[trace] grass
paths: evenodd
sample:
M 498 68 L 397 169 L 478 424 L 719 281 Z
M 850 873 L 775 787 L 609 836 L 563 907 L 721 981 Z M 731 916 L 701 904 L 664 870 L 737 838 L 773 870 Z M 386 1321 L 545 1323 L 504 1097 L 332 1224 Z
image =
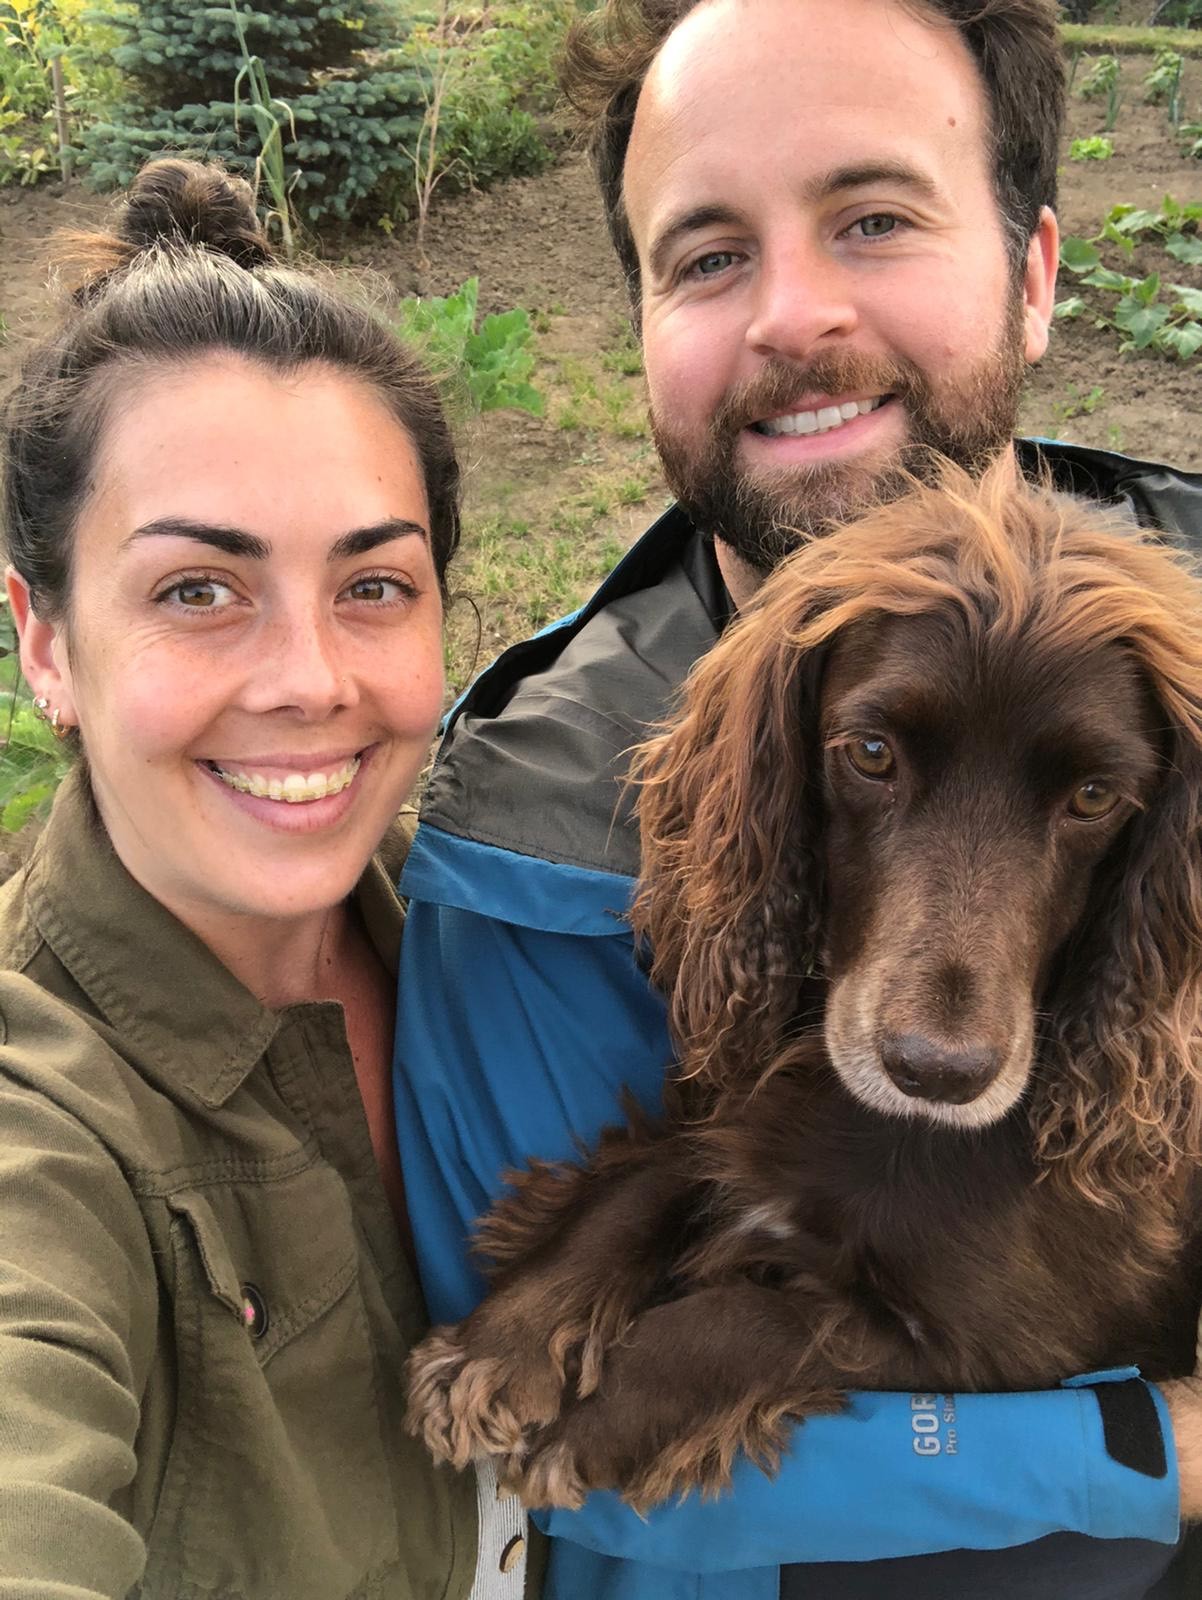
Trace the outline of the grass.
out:
M 528 634 L 577 609 L 624 554 L 625 544 L 611 535 L 597 530 L 597 524 L 610 513 L 615 498 L 606 485 L 597 483 L 555 514 L 549 534 L 522 518 L 503 514 L 485 517 L 468 527 L 454 583 L 455 592 L 471 597 L 488 621 L 488 636 L 481 640 L 477 659 L 477 622 L 470 606 L 461 600 L 452 607 L 448 628 L 447 674 L 454 692 L 461 691 L 476 669 L 495 654 L 497 643 Z
M 1154 54 L 1163 49 L 1173 49 L 1183 56 L 1202 57 L 1202 30 L 1158 27 L 1062 23 L 1061 28 L 1062 43 L 1067 51 L 1106 52 L 1114 54 Z

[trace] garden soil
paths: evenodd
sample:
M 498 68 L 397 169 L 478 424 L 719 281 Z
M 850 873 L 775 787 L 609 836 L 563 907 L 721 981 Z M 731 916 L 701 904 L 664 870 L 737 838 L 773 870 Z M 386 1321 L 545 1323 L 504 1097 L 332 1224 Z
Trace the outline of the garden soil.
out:
M 570 151 L 542 176 L 450 198 L 436 207 L 426 234 L 423 272 L 413 227 L 360 236 L 337 247 L 343 263 L 371 272 L 380 295 L 448 292 L 469 276 L 479 276 L 482 312 L 522 305 L 537 315 L 539 366 L 533 377 L 550 395 L 545 418 L 496 413 L 473 424 L 467 434 L 469 572 L 472 528 L 499 510 L 532 541 L 553 530 L 596 542 L 603 553 L 630 541 L 663 503 L 665 493 L 644 428 L 580 424 L 570 413 L 566 374 L 597 369 L 624 337 L 625 296 L 586 163 Z M 1051 353 L 1032 376 L 1023 412 L 1024 430 L 1115 448 L 1202 471 L 1202 356 L 1186 364 L 1153 356 L 1119 356 L 1116 336 L 1083 320 L 1055 325 Z M 1071 162 L 1066 155 L 1061 171 L 1061 231 L 1087 237 L 1097 233 L 1110 206 L 1119 200 L 1155 210 L 1167 192 L 1182 201 L 1202 199 L 1202 162 L 1184 157 L 1161 108 L 1140 103 L 1138 86 L 1149 58 L 1127 57 L 1123 67 L 1128 89 L 1108 162 Z M 55 230 L 92 225 L 104 212 L 105 202 L 79 189 L 0 190 L 0 308 L 9 332 L 0 349 L 0 389 L 8 381 L 28 340 L 50 324 L 54 308 L 45 273 L 46 240 Z M 485 606 L 483 647 L 486 653 L 533 620 L 511 593 L 498 593 L 496 607 Z M 1127 272 L 1161 270 L 1166 280 L 1202 287 L 1202 273 L 1141 245 Z M 1068 139 L 1101 131 L 1101 105 L 1073 99 Z M 1187 108 L 1202 106 L 1202 61 L 1190 61 L 1184 83 Z M 641 378 L 633 375 L 631 400 L 641 399 Z M 634 484 L 615 494 L 613 484 Z

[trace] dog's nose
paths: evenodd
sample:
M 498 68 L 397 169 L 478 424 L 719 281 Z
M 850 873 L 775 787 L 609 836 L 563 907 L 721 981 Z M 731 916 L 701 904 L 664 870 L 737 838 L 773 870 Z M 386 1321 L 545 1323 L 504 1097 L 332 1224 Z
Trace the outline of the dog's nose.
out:
M 888 1035 L 881 1049 L 882 1062 L 889 1076 L 901 1091 L 910 1097 L 958 1104 L 970 1102 L 983 1092 L 996 1075 L 1000 1065 L 999 1051 L 985 1047 L 963 1050 L 948 1050 L 919 1034 Z

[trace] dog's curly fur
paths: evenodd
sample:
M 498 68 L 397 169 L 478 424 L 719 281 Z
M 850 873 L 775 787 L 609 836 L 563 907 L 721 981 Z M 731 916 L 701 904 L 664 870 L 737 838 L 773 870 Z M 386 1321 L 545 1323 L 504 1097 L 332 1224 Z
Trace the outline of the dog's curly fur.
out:
M 577 1504 L 587 1487 L 614 1486 L 640 1507 L 682 1488 L 719 1486 L 740 1448 L 771 1465 L 788 1419 L 836 1406 L 841 1387 L 1025 1387 L 1121 1359 L 1163 1375 L 1191 1367 L 1199 1287 L 1195 1211 L 1202 1139 L 1202 586 L 1158 540 L 1045 490 L 1017 489 L 1000 467 L 978 485 L 950 467 L 942 480 L 798 551 L 689 678 L 680 715 L 636 757 L 644 869 L 632 919 L 668 1001 L 680 1058 L 664 1123 L 611 1131 L 581 1168 L 533 1166 L 481 1227 L 497 1287 L 475 1315 L 414 1355 L 411 1422 L 442 1457 L 499 1456 L 504 1476 L 535 1502 Z M 868 738 L 874 762 L 897 751 L 889 781 L 875 781 L 847 759 Z M 904 1049 L 937 1040 L 935 1075 L 915 1086 Z M 1065 804 L 1107 795 L 1117 798 L 1095 817 Z

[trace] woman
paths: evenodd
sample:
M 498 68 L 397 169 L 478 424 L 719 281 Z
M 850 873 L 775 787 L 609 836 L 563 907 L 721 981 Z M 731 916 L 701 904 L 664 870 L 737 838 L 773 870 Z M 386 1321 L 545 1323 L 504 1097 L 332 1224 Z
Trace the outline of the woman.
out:
M 425 1319 L 411 1264 L 388 1081 L 399 909 L 396 839 L 377 852 L 425 757 L 443 701 L 441 625 L 446 568 L 458 540 L 458 468 L 432 383 L 382 326 L 311 276 L 274 264 L 247 188 L 215 169 L 171 161 L 146 168 L 128 199 L 117 235 L 76 241 L 86 269 L 72 317 L 30 360 L 6 410 L 4 518 L 22 666 L 44 717 L 80 750 L 29 866 L 4 889 L 0 991 L 0 1587 L 30 1600 L 49 1595 L 409 1600 L 521 1593 L 520 1561 L 475 1580 L 476 1487 L 437 1471 L 402 1430 L 404 1357 Z

